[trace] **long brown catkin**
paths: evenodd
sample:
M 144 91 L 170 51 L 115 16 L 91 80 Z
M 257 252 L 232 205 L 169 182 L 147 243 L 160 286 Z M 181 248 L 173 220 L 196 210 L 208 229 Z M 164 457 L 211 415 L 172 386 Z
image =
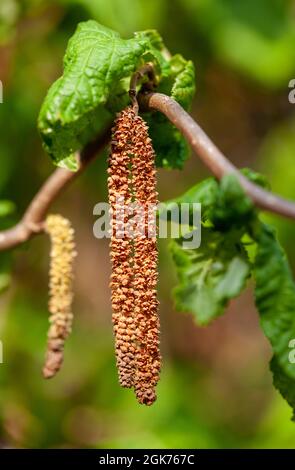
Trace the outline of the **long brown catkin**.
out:
M 127 388 L 132 387 L 134 382 L 135 325 L 134 320 L 134 296 L 132 282 L 133 277 L 132 258 L 132 245 L 131 241 L 124 232 L 128 220 L 127 215 L 124 211 L 124 205 L 131 203 L 132 198 L 130 184 L 130 164 L 129 143 L 133 122 L 133 114 L 130 109 L 126 109 L 118 116 L 113 129 L 111 153 L 109 160 L 108 179 L 109 200 L 111 208 L 111 225 L 112 233 L 110 246 L 112 269 L 110 287 L 113 313 L 112 317 L 115 339 L 115 349 L 120 385 Z M 122 197 L 122 202 L 117 200 Z
M 45 225 L 45 229 L 49 236 L 51 241 L 50 262 L 49 298 L 50 326 L 48 332 L 48 338 L 46 355 L 43 370 L 43 376 L 46 378 L 51 378 L 60 370 L 63 360 L 64 349 L 65 341 L 71 331 L 73 315 L 72 312 L 73 290 L 73 263 L 76 255 L 74 239 L 74 231 L 69 221 L 60 215 L 49 215 L 46 220 Z
M 155 386 L 159 379 L 161 360 L 159 349 L 159 326 L 157 291 L 157 281 L 158 277 L 157 268 L 158 255 L 156 233 L 156 218 L 149 218 L 149 207 L 154 206 L 158 203 L 156 185 L 155 155 L 148 132 L 148 126 L 140 116 L 135 116 L 132 148 L 133 154 L 132 162 L 133 186 L 136 201 L 144 206 L 144 229 L 142 234 L 138 233 L 135 239 L 134 248 L 134 273 L 135 311 L 137 330 L 137 341 L 138 345 L 136 357 L 136 370 L 134 384 L 136 396 L 139 402 L 149 405 L 156 400 Z
M 112 153 L 110 157 L 109 172 L 109 191 L 112 214 L 112 228 L 116 222 L 114 201 L 117 194 L 123 195 L 125 204 L 135 201 L 144 207 L 144 219 L 138 224 L 135 238 L 131 240 L 126 234 L 122 240 L 113 237 L 111 243 L 112 274 L 111 279 L 114 331 L 116 340 L 116 351 L 120 382 L 123 386 L 134 387 L 139 403 L 149 405 L 156 400 L 155 386 L 159 379 L 161 359 L 159 349 L 159 330 L 158 303 L 156 290 L 157 280 L 157 257 L 156 226 L 155 219 L 148 220 L 149 205 L 157 203 L 155 157 L 146 123 L 129 107 L 120 113 L 116 121 L 113 133 Z M 128 228 L 128 215 L 125 215 L 123 225 Z M 152 234 L 150 238 L 148 231 Z

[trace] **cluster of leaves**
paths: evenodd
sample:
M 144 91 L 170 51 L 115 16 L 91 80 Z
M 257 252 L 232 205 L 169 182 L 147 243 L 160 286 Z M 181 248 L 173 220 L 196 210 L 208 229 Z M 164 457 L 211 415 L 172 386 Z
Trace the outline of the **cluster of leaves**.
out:
M 228 175 L 219 183 L 212 178 L 197 185 L 174 202 L 202 203 L 202 245 L 196 249 L 184 249 L 183 238 L 172 240 L 170 248 L 177 269 L 179 284 L 173 291 L 177 310 L 194 313 L 198 324 L 205 325 L 223 313 L 229 300 L 239 295 L 252 275 L 255 280 L 256 304 L 261 317 L 261 325 L 272 346 L 274 353 L 271 366 L 274 376 L 274 384 L 295 410 L 295 395 L 291 392 L 295 375 L 295 368 L 289 360 L 289 343 L 295 336 L 295 323 L 293 319 L 295 300 L 295 287 L 285 255 L 277 241 L 273 230 L 261 222 L 252 203 L 245 195 L 235 175 Z M 77 163 L 75 154 L 98 133 L 112 121 L 115 113 L 127 105 L 129 84 L 132 73 L 146 62 L 152 62 L 157 75 L 158 90 L 172 96 L 185 108 L 189 107 L 194 91 L 194 69 L 192 63 L 179 55 L 171 57 L 157 32 L 153 30 L 136 33 L 134 38 L 122 39 L 118 34 L 92 20 L 79 24 L 76 32 L 69 42 L 64 61 L 64 73 L 51 87 L 41 109 L 39 120 L 39 129 L 46 149 L 56 164 L 75 170 Z M 147 113 L 145 117 L 149 124 L 150 131 L 158 158 L 158 166 L 181 168 L 188 151 L 185 141 L 179 132 L 160 113 Z M 245 174 L 261 186 L 266 184 L 262 177 L 249 171 Z
M 230 393 L 222 394 L 212 410 L 211 380 L 203 380 L 202 373 L 192 382 L 191 377 L 198 363 L 174 361 L 170 370 L 163 375 L 160 387 L 163 398 L 154 409 L 142 415 L 124 393 L 118 394 L 114 382 L 115 372 L 109 327 L 105 328 L 98 343 L 97 333 L 89 320 L 90 310 L 76 319 L 79 323 L 68 352 L 67 371 L 60 381 L 44 386 L 39 379 L 39 365 L 43 358 L 43 336 L 48 323 L 45 316 L 46 288 L 40 258 L 42 248 L 36 239 L 30 249 L 28 276 L 2 302 L 7 314 L 1 316 L 1 334 L 9 364 L 1 367 L 1 441 L 9 446 L 44 447 L 59 445 L 102 446 L 195 446 L 196 442 L 204 447 L 294 447 L 294 425 L 286 422 L 288 408 L 281 399 L 268 406 L 268 387 L 264 387 L 257 400 L 244 401 L 250 391 L 247 369 L 241 374 L 238 389 L 228 381 L 226 385 Z M 295 57 L 290 27 L 282 14 L 277 14 L 277 6 L 287 10 L 293 0 L 237 2 L 233 0 L 187 0 L 172 2 L 168 0 L 132 0 L 132 8 L 126 8 L 126 0 L 16 0 L 0 0 L 0 42 L 5 41 L 11 45 L 1 53 L 0 66 L 4 89 L 4 104 L 0 105 L 0 117 L 3 131 L 0 141 L 1 166 L 0 185 L 3 198 L 12 196 L 21 211 L 14 216 L 6 201 L 0 204 L 1 229 L 10 226 L 17 221 L 21 212 L 40 184 L 40 179 L 48 170 L 35 131 L 35 117 L 51 76 L 55 76 L 66 41 L 78 20 L 92 18 L 118 31 L 127 39 L 135 31 L 157 26 L 173 50 L 182 50 L 198 64 L 202 59 L 211 72 L 215 57 L 225 65 L 217 76 L 221 78 L 229 66 L 243 72 L 246 80 L 253 79 L 264 85 L 281 86 L 285 97 L 289 78 L 294 76 Z M 267 122 L 271 132 L 255 163 L 270 177 L 274 191 L 294 199 L 294 123 L 278 123 L 280 127 L 272 130 L 273 121 Z M 279 97 L 272 92 L 257 103 L 257 87 L 246 98 L 247 110 L 264 117 L 264 110 L 276 107 Z M 274 218 L 281 242 L 288 251 L 288 258 L 293 252 L 294 225 L 285 219 Z M 88 172 L 81 189 L 87 199 L 90 183 L 97 195 L 98 178 L 103 179 L 103 171 Z M 95 414 L 97 440 L 81 429 L 79 442 L 76 432 L 85 407 L 87 429 L 93 429 L 93 420 L 89 406 Z M 9 278 L 7 253 L 1 253 L 0 268 L 0 286 L 6 287 Z M 259 365 L 253 372 L 249 361 L 251 377 L 263 383 L 264 378 Z M 281 375 L 273 362 L 277 378 L 286 383 L 285 388 L 291 395 L 293 383 L 287 385 L 288 377 Z M 230 98 L 240 84 L 237 72 L 232 79 Z M 273 17 L 272 37 L 264 38 L 263 30 L 268 27 Z M 268 411 L 261 421 L 261 414 L 254 411 L 263 403 Z M 225 385 L 226 375 L 221 373 L 218 384 L 217 389 Z M 184 184 L 185 175 L 178 175 L 175 187 Z M 210 409 L 207 422 L 202 419 L 204 406 Z M 233 109 L 239 114 L 239 100 L 234 100 Z M 101 428 L 101 421 L 109 423 L 106 434 Z M 203 367 L 203 371 L 210 377 L 213 368 Z M 251 433 L 245 422 L 245 415 L 251 421 Z M 17 41 L 12 41 L 17 30 L 22 32 Z M 207 118 L 209 125 L 215 117 L 212 111 Z M 295 17 L 287 12 L 290 26 Z M 219 403 L 231 403 L 230 411 Z M 275 121 L 287 117 L 280 112 Z M 244 404 L 242 417 L 239 413 L 240 403 Z M 251 127 L 251 135 L 256 135 L 255 126 Z M 101 160 L 96 162 L 103 169 L 105 164 Z M 167 262 L 165 258 L 161 266 L 165 270 Z M 7 52 L 13 59 L 7 63 Z M 219 123 L 224 130 L 227 121 Z M 226 7 L 228 15 L 220 14 Z M 102 409 L 102 403 L 108 403 L 107 408 Z M 73 367 L 76 371 L 73 386 Z M 233 426 L 228 426 L 229 415 Z M 220 434 L 220 423 L 225 424 Z M 37 373 L 31 373 L 32 366 Z M 184 17 L 185 8 L 189 13 Z
M 114 114 L 128 104 L 128 93 L 130 78 L 133 72 L 145 63 L 149 62 L 153 63 L 157 76 L 159 90 L 171 95 L 187 109 L 194 94 L 194 68 L 191 61 L 187 61 L 179 54 L 171 57 L 158 33 L 152 30 L 135 33 L 132 39 L 122 39 L 118 33 L 101 25 L 95 21 L 91 20 L 79 24 L 75 33 L 69 42 L 64 59 L 64 73 L 51 87 L 41 109 L 39 117 L 39 128 L 46 150 L 56 164 L 73 170 L 77 168 L 76 152 L 79 150 L 114 119 Z M 154 113 L 146 116 L 150 126 L 150 130 L 158 157 L 158 165 L 180 169 L 189 152 L 180 133 L 163 117 Z
M 223 313 L 228 302 L 242 292 L 251 276 L 255 281 L 256 304 L 261 318 L 261 325 L 273 348 L 273 356 L 271 364 L 275 385 L 295 411 L 295 396 L 294 392 L 295 368 L 289 359 L 290 341 L 295 338 L 295 321 L 293 316 L 295 307 L 295 287 L 286 257 L 276 238 L 273 229 L 260 221 L 257 211 L 242 190 L 235 176 L 229 174 L 219 184 L 213 177 L 195 186 L 175 202 L 202 203 L 202 243 L 198 249 L 184 249 L 182 238 L 171 240 L 170 247 L 180 283 L 173 291 L 177 310 L 193 313 L 199 325 L 205 325 Z M 153 30 L 136 33 L 132 39 L 122 39 L 119 34 L 93 21 L 88 21 L 80 24 L 70 41 L 64 59 L 64 73 L 50 88 L 39 115 L 39 128 L 45 148 L 56 164 L 76 170 L 76 153 L 114 119 L 115 113 L 127 105 L 129 84 L 132 73 L 146 62 L 152 62 L 156 72 L 159 91 L 174 97 L 185 109 L 189 108 L 194 91 L 194 66 L 178 54 L 171 57 L 157 32 Z M 181 168 L 189 151 L 181 134 L 159 113 L 146 113 L 145 118 L 148 122 L 158 160 L 158 165 L 170 168 Z M 0 290 L 5 289 L 10 282 L 10 254 L 1 258 L 0 271 Z M 4 229 L 15 208 L 6 200 L 0 203 L 0 225 Z M 247 171 L 247 177 L 264 186 L 266 182 L 258 175 Z
M 183 238 L 171 240 L 170 248 L 177 271 L 179 283 L 174 290 L 174 297 L 178 311 L 193 312 L 198 324 L 206 325 L 222 313 L 229 300 L 239 295 L 246 286 L 247 279 L 253 276 L 255 283 L 255 297 L 263 331 L 270 342 L 273 350 L 271 368 L 274 378 L 274 384 L 292 407 L 295 415 L 295 366 L 289 359 L 291 340 L 295 338 L 295 286 L 285 253 L 276 238 L 274 230 L 260 220 L 257 211 L 243 191 L 235 175 L 228 175 L 223 178 L 220 184 L 212 178 L 198 184 L 178 199 L 167 203 L 167 210 L 172 203 L 202 203 L 202 243 L 198 249 L 188 249 L 183 247 Z M 246 175 L 257 183 L 265 184 L 263 178 L 247 170 Z

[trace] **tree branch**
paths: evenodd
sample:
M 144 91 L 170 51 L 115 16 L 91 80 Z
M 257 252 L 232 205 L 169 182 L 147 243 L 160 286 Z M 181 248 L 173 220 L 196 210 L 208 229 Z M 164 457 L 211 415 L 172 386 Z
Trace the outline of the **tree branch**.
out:
M 258 207 L 295 220 L 295 203 L 263 189 L 250 181 L 244 176 L 239 171 L 222 153 L 193 119 L 175 100 L 163 94 L 147 92 L 138 94 L 140 106 L 144 109 L 160 111 L 179 129 L 186 138 L 193 149 L 216 177 L 220 180 L 225 174 L 233 173 L 237 175 L 243 188 L 247 194 Z M 97 140 L 87 145 L 79 156 L 80 164 L 79 170 L 75 172 L 59 168 L 49 177 L 34 197 L 20 222 L 10 229 L 0 232 L 0 251 L 12 248 L 26 241 L 35 235 L 43 231 L 43 224 L 47 213 L 52 204 L 69 184 L 80 174 L 94 157 L 106 144 L 110 138 L 110 128 L 108 128 Z M 138 74 L 133 76 L 131 92 L 131 98 L 135 101 L 134 92 L 138 78 L 142 78 L 143 73 L 151 73 L 149 66 Z
M 98 139 L 86 146 L 84 150 L 78 156 L 80 163 L 78 172 L 72 172 L 66 169 L 60 168 L 56 169 L 43 185 L 34 197 L 19 223 L 10 229 L 0 232 L 0 251 L 6 250 L 14 247 L 26 241 L 35 235 L 43 231 L 43 223 L 47 213 L 52 204 L 69 184 L 81 174 L 86 167 L 99 151 L 101 151 L 110 139 L 110 128 L 108 128 Z
M 143 109 L 152 109 L 162 112 L 180 131 L 186 138 L 192 148 L 205 164 L 219 180 L 225 175 L 231 173 L 235 173 L 246 193 L 250 197 L 254 204 L 262 209 L 293 219 L 295 219 L 295 203 L 285 199 L 270 192 L 249 181 L 246 177 L 242 175 L 239 171 L 224 155 L 215 145 L 202 129 L 184 109 L 174 100 L 168 96 L 158 93 L 148 93 L 138 96 L 140 105 Z

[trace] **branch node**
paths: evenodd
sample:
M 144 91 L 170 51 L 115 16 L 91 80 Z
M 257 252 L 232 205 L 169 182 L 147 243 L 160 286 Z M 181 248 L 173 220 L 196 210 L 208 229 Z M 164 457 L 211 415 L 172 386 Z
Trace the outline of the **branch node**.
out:
M 23 221 L 24 225 L 28 230 L 30 232 L 33 234 L 37 234 L 43 231 L 44 231 L 44 226 L 45 228 L 44 222 L 34 223 L 36 222 L 28 221 Z
M 138 82 L 146 77 L 147 77 L 147 80 L 143 82 L 140 92 L 148 91 L 149 92 L 154 91 L 157 85 L 157 81 L 155 72 L 154 67 L 152 63 L 148 62 L 135 72 L 133 74 L 130 81 L 129 94 L 133 108 L 135 114 L 138 114 L 139 108 L 137 97 L 137 90 Z

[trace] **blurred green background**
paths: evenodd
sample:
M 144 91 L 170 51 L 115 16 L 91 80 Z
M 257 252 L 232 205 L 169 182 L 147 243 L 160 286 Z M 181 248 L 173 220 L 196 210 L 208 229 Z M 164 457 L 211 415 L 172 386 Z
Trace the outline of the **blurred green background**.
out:
M 163 370 L 156 404 L 150 408 L 138 406 L 132 392 L 118 388 L 114 357 L 110 307 L 108 241 L 93 238 L 93 207 L 97 202 L 106 200 L 106 155 L 95 161 L 87 171 L 61 198 L 54 209 L 71 219 L 76 229 L 79 252 L 76 265 L 74 331 L 66 346 L 64 369 L 49 383 L 40 376 L 45 347 L 47 324 L 48 240 L 44 237 L 37 238 L 15 252 L 12 283 L 0 299 L 0 338 L 3 342 L 4 363 L 0 365 L 0 447 L 7 447 L 214 448 L 232 447 L 295 448 L 295 424 L 290 421 L 291 410 L 273 389 L 268 364 L 270 349 L 260 330 L 251 285 L 245 294 L 231 303 L 224 316 L 205 329 L 197 328 L 190 316 L 174 312 L 170 291 L 176 281 L 165 241 L 160 243 L 160 310 L 162 329 Z M 295 1 L 285 0 L 0 0 L 0 76 L 4 89 L 4 103 L 0 105 L 0 197 L 15 202 L 16 209 L 2 226 L 17 220 L 42 182 L 53 169 L 48 157 L 44 154 L 36 128 L 37 112 L 49 86 L 61 73 L 62 59 L 67 42 L 79 21 L 93 18 L 129 37 L 136 29 L 157 28 L 173 53 L 180 52 L 196 64 L 197 90 L 192 113 L 220 148 L 240 167 L 248 166 L 267 175 L 274 190 L 289 198 L 295 198 L 295 106 L 288 102 L 289 82 L 295 75 Z M 158 186 L 161 200 L 177 196 L 209 174 L 193 154 L 183 172 L 159 170 Z M 279 236 L 295 268 L 295 223 L 267 215 L 279 229 Z M 0 286 L 6 284 L 7 276 L 1 276 Z

